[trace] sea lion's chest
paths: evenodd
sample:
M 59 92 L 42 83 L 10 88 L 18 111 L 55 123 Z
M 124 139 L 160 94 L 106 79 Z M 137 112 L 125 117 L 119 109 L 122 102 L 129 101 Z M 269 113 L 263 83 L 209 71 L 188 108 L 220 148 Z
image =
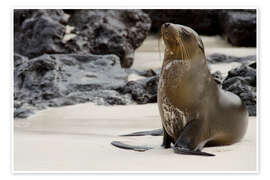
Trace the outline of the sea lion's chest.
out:
M 161 72 L 158 89 L 158 103 L 162 121 L 163 126 L 168 134 L 172 137 L 176 139 L 179 135 L 181 130 L 187 123 L 190 120 L 188 111 L 179 101 L 184 98 L 181 95 L 180 88 L 184 97 L 185 91 L 185 87 L 181 87 L 183 84 L 186 78 L 184 73 L 190 68 L 188 63 L 186 63 L 183 61 L 176 60 L 169 63 L 163 67 Z
M 189 120 L 187 116 L 184 111 L 176 107 L 172 104 L 170 103 L 166 97 L 167 96 L 164 96 L 159 99 L 159 106 L 162 122 L 162 124 L 168 134 L 176 140 L 176 139 L 179 135 L 182 128 L 185 127 L 185 126 Z

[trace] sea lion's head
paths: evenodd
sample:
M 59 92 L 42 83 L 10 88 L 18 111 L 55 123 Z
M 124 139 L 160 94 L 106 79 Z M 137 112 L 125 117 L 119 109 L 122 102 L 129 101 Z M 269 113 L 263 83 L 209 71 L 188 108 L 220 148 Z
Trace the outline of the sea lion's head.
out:
M 194 56 L 204 56 L 204 48 L 202 40 L 196 32 L 187 26 L 170 23 L 166 23 L 162 25 L 161 30 L 162 37 L 166 46 L 165 53 L 165 57 L 167 58 L 176 59 L 180 59 L 184 60 L 193 59 Z

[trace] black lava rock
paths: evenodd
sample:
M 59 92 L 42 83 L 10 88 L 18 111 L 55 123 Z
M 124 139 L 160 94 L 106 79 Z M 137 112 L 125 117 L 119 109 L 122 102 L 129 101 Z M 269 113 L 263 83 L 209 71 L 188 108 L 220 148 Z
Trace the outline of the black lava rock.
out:
M 68 21 L 68 16 L 61 10 L 25 10 L 14 10 L 14 51 L 19 54 L 26 56 L 30 58 L 36 57 L 46 53 L 49 54 L 63 53 L 67 53 L 63 43 L 62 42 L 65 32 L 65 27 L 63 23 Z
M 218 15 L 220 10 L 202 9 L 149 9 L 145 9 L 144 12 L 148 13 L 152 21 L 151 31 L 154 32 L 159 32 L 162 24 L 168 22 L 185 25 L 190 27 L 200 34 L 211 35 L 215 35 L 220 33 L 219 25 L 218 20 Z
M 144 12 L 148 13 L 152 21 L 151 32 L 159 32 L 162 24 L 168 22 L 185 25 L 190 27 L 200 34 L 207 35 L 223 35 L 227 41 L 233 45 L 238 46 L 256 46 L 256 9 L 198 9 L 145 9 Z
M 22 64 L 27 62 L 28 60 L 28 58 L 19 54 L 15 53 L 14 56 L 14 69 L 21 65 Z
M 86 102 L 94 102 L 98 104 L 108 105 L 119 104 L 126 104 L 131 102 L 131 97 L 128 95 L 120 95 L 115 89 L 122 87 L 127 83 L 127 78 L 128 74 L 120 66 L 119 58 L 114 55 L 103 55 L 81 54 L 70 54 L 48 55 L 46 54 L 35 58 L 24 61 L 14 69 L 14 106 L 15 108 L 14 117 L 26 117 L 34 111 L 48 107 L 60 106 Z M 14 59 L 28 59 L 16 54 Z
M 228 75 L 224 81 L 223 80 L 222 88 L 233 93 L 238 95 L 242 100 L 243 102 L 247 107 L 250 116 L 256 116 L 256 69 L 252 67 L 256 66 L 256 62 L 255 62 L 250 65 L 242 65 L 241 67 L 233 69 L 229 71 Z
M 139 104 L 154 103 L 158 102 L 157 101 L 157 89 L 158 85 L 159 77 L 157 74 L 156 76 L 135 81 L 130 81 L 124 86 L 118 89 L 119 93 L 124 94 L 131 94 L 132 99 Z
M 19 54 L 32 58 L 45 54 L 81 53 L 106 54 L 114 54 L 120 57 L 122 67 L 129 67 L 132 65 L 134 58 L 134 50 L 140 46 L 146 37 L 151 25 L 151 21 L 147 14 L 139 10 L 56 10 L 52 9 L 46 10 L 27 10 L 21 9 L 19 10 L 14 10 L 14 51 Z M 72 32 L 68 32 L 68 25 L 74 28 Z
M 219 15 L 220 19 L 220 24 L 222 31 L 222 33 L 228 41 L 230 43 L 233 45 L 237 46 L 241 46 L 252 47 L 256 46 L 256 10 L 246 11 L 242 11 L 232 10 L 230 11 L 224 11 Z
M 253 55 L 241 57 L 231 56 L 223 54 L 217 53 L 213 53 L 215 54 L 212 54 L 206 57 L 207 61 L 207 62 L 212 63 L 228 63 L 232 62 L 247 63 L 252 62 L 256 60 L 256 55 Z
M 95 53 L 96 54 L 116 54 L 120 59 L 122 67 L 128 68 L 132 65 L 134 58 L 134 50 L 140 46 L 147 35 L 151 25 L 151 21 L 147 14 L 139 10 L 76 10 L 73 12 L 71 12 L 70 24 L 76 27 L 76 31 L 77 37 L 72 40 L 70 45 L 72 49 L 77 48 L 79 51 Z

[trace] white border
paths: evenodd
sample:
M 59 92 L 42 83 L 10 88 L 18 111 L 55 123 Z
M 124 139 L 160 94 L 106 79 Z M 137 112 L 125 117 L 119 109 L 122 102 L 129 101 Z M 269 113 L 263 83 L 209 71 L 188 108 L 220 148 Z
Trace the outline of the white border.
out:
M 11 28 L 13 31 L 13 10 L 16 9 L 76 9 L 256 9 L 257 13 L 257 37 L 256 35 L 257 41 L 256 53 L 257 63 L 257 106 L 256 129 L 256 171 L 191 171 L 132 171 L 18 171 L 14 170 L 14 126 L 13 114 L 14 110 L 13 105 L 13 94 L 14 88 L 13 90 L 14 85 L 13 76 L 13 62 L 14 64 L 13 57 L 13 33 L 11 33 L 11 70 L 12 68 L 11 74 L 11 78 L 12 85 L 10 90 L 11 94 L 11 112 L 10 110 L 11 124 L 11 173 L 16 174 L 57 174 L 61 173 L 66 174 L 110 174 L 134 174 L 138 173 L 143 174 L 162 174 L 166 173 L 173 174 L 232 174 L 230 175 L 237 174 L 259 174 L 259 157 L 260 159 L 259 153 L 260 149 L 259 148 L 259 125 L 260 127 L 259 103 L 260 87 L 260 76 L 259 72 L 260 66 L 259 67 L 260 62 L 259 45 L 260 38 L 258 34 L 258 24 L 260 23 L 258 17 L 259 13 L 259 9 L 256 7 L 196 7 L 179 7 L 165 6 L 167 7 L 161 6 L 142 6 L 144 7 L 138 6 L 131 7 L 121 6 L 112 6 L 108 7 L 100 6 L 90 7 L 62 6 L 60 7 L 56 6 L 52 7 L 52 6 L 47 7 L 27 6 L 15 6 L 10 8 L 11 18 Z

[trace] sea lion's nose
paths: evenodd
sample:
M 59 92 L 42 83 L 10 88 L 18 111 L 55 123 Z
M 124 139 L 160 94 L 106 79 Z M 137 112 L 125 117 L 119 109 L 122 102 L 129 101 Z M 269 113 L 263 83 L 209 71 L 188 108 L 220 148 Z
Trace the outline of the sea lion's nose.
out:
M 165 23 L 164 26 L 165 28 L 169 27 L 170 23 Z

